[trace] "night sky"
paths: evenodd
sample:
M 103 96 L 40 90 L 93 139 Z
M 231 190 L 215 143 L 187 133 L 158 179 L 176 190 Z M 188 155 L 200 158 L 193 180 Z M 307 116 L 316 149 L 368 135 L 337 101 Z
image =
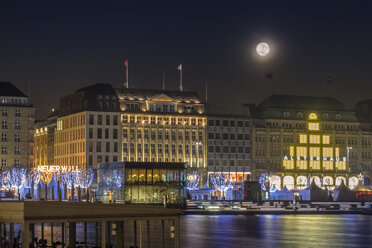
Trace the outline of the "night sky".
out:
M 254 4 L 249 1 L 146 1 L 10 1 L 0 0 L 0 81 L 10 81 L 27 94 L 27 84 L 31 81 L 31 96 L 39 118 L 45 116 L 50 108 L 58 106 L 59 97 L 71 93 L 77 89 L 95 83 L 110 83 L 118 88 L 124 81 L 124 60 L 129 59 L 130 87 L 161 88 L 163 71 L 166 77 L 166 89 L 176 89 L 178 85 L 177 65 L 182 62 L 184 71 L 184 88 L 198 91 L 201 97 L 205 97 L 204 84 L 208 81 L 208 102 L 226 104 L 258 103 L 271 94 L 286 94 L 332 96 L 342 101 L 350 108 L 359 100 L 372 98 L 372 5 L 365 1 L 336 1 L 325 4 L 320 1 L 258 1 Z M 267 41 L 273 49 L 271 55 L 264 59 L 257 57 L 254 47 L 261 41 Z M 273 79 L 266 78 L 265 73 L 273 72 Z M 332 77 L 332 83 L 327 83 L 327 77 Z

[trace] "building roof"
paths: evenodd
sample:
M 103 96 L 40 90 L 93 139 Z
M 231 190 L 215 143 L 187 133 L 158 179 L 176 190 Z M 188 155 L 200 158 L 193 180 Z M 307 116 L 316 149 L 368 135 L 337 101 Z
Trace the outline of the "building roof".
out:
M 87 92 L 95 94 L 100 94 L 105 95 L 103 94 L 108 94 L 113 95 L 111 94 L 116 94 L 116 93 L 114 89 L 110 84 L 102 83 L 97 83 L 92 85 L 78 89 L 76 92 Z
M 117 88 L 116 91 L 118 96 L 120 100 L 134 100 L 138 101 L 149 100 L 154 96 L 161 94 L 165 95 L 175 100 L 176 101 L 183 103 L 191 103 L 198 104 L 202 103 L 202 102 L 199 96 L 196 92 L 190 91 L 173 91 L 167 90 L 147 89 L 125 88 Z
M 18 97 L 28 97 L 24 94 L 16 87 L 11 83 L 9 82 L 0 82 L 0 94 L 1 96 Z
M 267 98 L 262 102 L 258 105 L 259 109 L 267 109 L 271 108 L 278 109 L 297 109 L 302 110 L 335 111 L 345 111 L 346 109 L 344 104 L 335 99 L 331 97 L 321 97 L 307 96 L 285 95 L 276 95 L 274 94 Z
M 233 117 L 244 117 L 248 118 L 252 117 L 251 114 L 250 107 L 248 106 L 240 106 L 218 105 L 206 104 L 205 107 L 205 114 L 209 116 Z

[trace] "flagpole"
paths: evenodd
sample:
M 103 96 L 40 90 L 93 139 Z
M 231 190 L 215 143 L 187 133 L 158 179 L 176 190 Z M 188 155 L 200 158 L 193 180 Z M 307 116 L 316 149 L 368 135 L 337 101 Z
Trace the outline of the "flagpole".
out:
M 125 88 L 129 88 L 129 84 L 128 69 L 128 60 L 126 60 L 126 79 Z
M 183 86 L 182 77 L 182 73 L 183 69 L 182 64 L 179 65 L 180 75 L 180 86 L 179 87 L 180 91 L 183 91 Z

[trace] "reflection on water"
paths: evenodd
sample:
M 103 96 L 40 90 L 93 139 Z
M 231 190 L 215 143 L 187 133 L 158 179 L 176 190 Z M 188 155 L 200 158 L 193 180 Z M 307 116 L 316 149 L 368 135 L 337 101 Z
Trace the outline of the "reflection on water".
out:
M 254 216 L 232 215 L 223 215 L 219 216 L 181 216 L 181 248 L 209 247 L 283 247 L 287 248 L 298 247 L 304 248 L 311 247 L 367 247 L 372 248 L 372 216 L 358 215 L 258 215 Z

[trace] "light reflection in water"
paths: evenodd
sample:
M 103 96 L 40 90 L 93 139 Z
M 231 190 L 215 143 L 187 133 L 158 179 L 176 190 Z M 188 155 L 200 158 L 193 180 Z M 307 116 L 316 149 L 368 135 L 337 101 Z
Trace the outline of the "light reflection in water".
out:
M 303 248 L 312 247 L 372 247 L 372 216 L 358 215 L 268 215 L 246 216 L 235 216 L 224 215 L 220 216 L 185 216 L 181 217 L 181 248 L 208 247 L 280 247 L 291 248 L 299 247 Z

